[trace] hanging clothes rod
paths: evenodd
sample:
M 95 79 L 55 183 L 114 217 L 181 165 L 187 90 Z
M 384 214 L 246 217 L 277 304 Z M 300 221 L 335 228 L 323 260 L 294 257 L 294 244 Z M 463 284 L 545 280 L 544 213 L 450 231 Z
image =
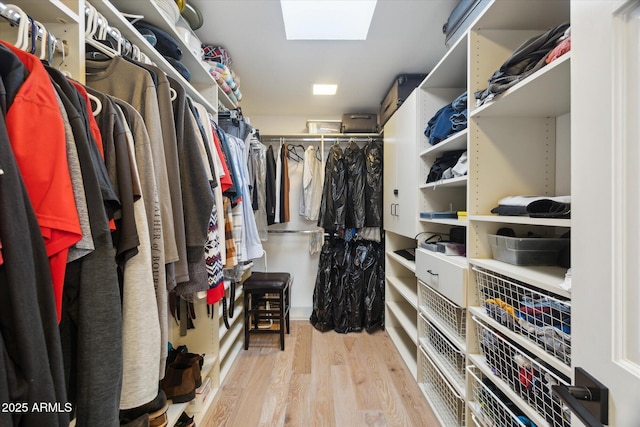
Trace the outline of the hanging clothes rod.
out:
M 20 14 L 14 11 L 4 2 L 0 2 L 0 16 L 1 16 L 12 24 L 19 25 L 21 19 Z M 66 56 L 68 53 L 68 48 L 64 41 L 56 37 L 50 32 L 48 32 L 48 36 L 52 39 L 54 48 L 61 53 Z M 44 31 L 39 27 L 36 35 L 38 39 L 42 40 L 45 35 Z
M 317 228 L 319 229 L 307 230 L 280 230 L 276 229 L 272 230 L 268 230 L 267 229 L 268 233 L 279 234 L 309 234 L 314 233 L 321 232 L 325 231 L 321 228 Z
M 332 136 L 328 135 L 322 136 L 306 136 L 302 135 L 298 136 L 288 136 L 266 135 L 261 135 L 261 139 L 263 143 L 272 142 L 287 142 L 310 143 L 315 143 L 326 142 L 326 143 L 355 141 L 356 142 L 367 142 L 373 140 L 381 140 L 383 139 L 381 135 L 375 135 L 371 136 L 367 135 L 357 136 Z

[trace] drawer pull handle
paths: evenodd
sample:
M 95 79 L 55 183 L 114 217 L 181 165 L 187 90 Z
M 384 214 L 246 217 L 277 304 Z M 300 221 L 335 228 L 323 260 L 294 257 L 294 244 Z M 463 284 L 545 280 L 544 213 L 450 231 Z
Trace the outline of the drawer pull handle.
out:
M 437 273 L 431 272 L 433 271 L 429 269 L 428 271 L 427 269 L 427 273 L 429 273 L 431 275 L 435 276 L 439 276 L 439 274 Z

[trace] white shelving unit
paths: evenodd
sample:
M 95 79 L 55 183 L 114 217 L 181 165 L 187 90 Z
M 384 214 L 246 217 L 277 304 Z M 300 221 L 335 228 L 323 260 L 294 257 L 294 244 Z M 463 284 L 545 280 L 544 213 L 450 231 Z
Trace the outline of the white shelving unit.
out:
M 123 37 L 134 43 L 155 63 L 169 75 L 180 82 L 185 88 L 188 95 L 198 102 L 206 106 L 213 115 L 217 114 L 218 108 L 218 102 L 231 109 L 236 107 L 227 95 L 222 91 L 217 83 L 197 57 L 194 55 L 175 29 L 175 25 L 169 22 L 156 3 L 150 0 L 135 1 L 117 0 L 91 0 L 87 1 L 104 15 L 110 25 L 121 31 Z M 182 63 L 189 69 L 191 76 L 189 82 L 168 63 L 146 40 L 129 21 L 121 14 L 123 13 L 145 16 L 144 20 L 164 30 L 177 41 L 183 53 Z
M 414 138 L 412 145 L 417 162 L 414 183 L 417 197 L 416 218 L 404 218 L 418 225 L 414 235 L 398 229 L 393 213 L 393 203 L 398 203 L 398 196 L 385 190 L 387 253 L 386 270 L 388 329 L 404 359 L 413 348 L 414 318 L 418 323 L 416 352 L 417 380 L 443 425 L 500 425 L 501 418 L 489 419 L 474 399 L 473 389 L 482 378 L 489 378 L 527 416 L 539 426 L 566 426 L 552 396 L 547 396 L 553 409 L 539 405 L 512 387 L 512 380 L 496 374 L 495 360 L 488 361 L 483 352 L 490 351 L 479 335 L 484 329 L 495 331 L 505 338 L 504 348 L 511 348 L 531 358 L 531 364 L 540 360 L 550 376 L 556 375 L 563 381 L 571 377 L 570 342 L 564 342 L 560 352 L 534 337 L 535 328 L 524 330 L 522 321 L 504 324 L 485 309 L 485 299 L 499 296 L 493 282 L 519 290 L 518 297 L 535 297 L 561 306 L 563 315 L 570 311 L 571 293 L 564 288 L 566 268 L 551 266 L 528 267 L 508 264 L 493 259 L 488 237 L 502 227 L 512 228 L 518 234 L 532 231 L 548 236 L 560 236 L 571 229 L 571 219 L 495 215 L 490 212 L 505 196 L 530 194 L 551 196 L 571 194 L 570 82 L 571 54 L 566 54 L 482 106 L 476 107 L 474 93 L 486 88 L 488 79 L 525 40 L 569 20 L 569 0 L 550 2 L 541 0 L 522 2 L 494 0 L 477 17 L 463 37 L 459 38 L 414 92 L 415 100 L 399 108 L 385 128 L 385 162 L 394 174 L 403 139 Z M 427 122 L 441 108 L 466 91 L 468 95 L 468 128 L 432 146 L 423 134 Z M 414 239 L 421 234 L 448 233 L 453 226 L 466 228 L 466 257 L 447 256 L 420 248 L 416 249 L 416 262 L 409 262 L 394 254 L 394 250 L 417 246 Z M 450 150 L 467 150 L 469 166 L 467 176 L 426 183 L 426 178 L 435 159 Z M 467 211 L 467 217 L 447 219 L 419 219 L 419 212 Z M 406 124 L 416 121 L 417 132 L 398 131 L 392 119 L 400 113 L 396 121 Z M 418 298 L 417 317 L 408 308 L 415 294 Z M 517 299 L 513 310 L 524 310 Z M 505 408 L 493 402 L 498 412 Z

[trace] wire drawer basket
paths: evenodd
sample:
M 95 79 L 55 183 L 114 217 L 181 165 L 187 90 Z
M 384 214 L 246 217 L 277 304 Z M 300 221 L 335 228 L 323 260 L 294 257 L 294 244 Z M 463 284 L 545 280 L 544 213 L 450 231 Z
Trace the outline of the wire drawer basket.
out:
M 541 290 L 511 278 L 474 266 L 479 296 L 488 315 L 501 324 L 516 333 L 525 337 L 567 365 L 571 365 L 571 302 L 547 291 Z
M 472 400 L 468 403 L 474 416 L 473 418 L 477 425 L 484 427 L 504 426 L 525 427 L 524 422 L 517 416 L 515 412 L 519 412 L 518 408 L 500 392 L 495 385 L 484 376 L 479 369 L 474 366 L 469 366 L 467 369 L 471 380 Z
M 465 402 L 464 397 L 459 394 L 446 379 L 426 353 L 420 346 L 419 357 L 418 381 L 428 398 L 435 413 L 437 413 L 443 424 L 447 426 L 465 426 Z
M 449 332 L 460 338 L 463 343 L 466 339 L 466 309 L 458 306 L 441 295 L 423 282 L 419 281 L 419 304 L 421 309 L 429 313 L 442 322 Z
M 550 425 L 556 427 L 570 427 L 570 412 L 551 391 L 551 386 L 559 384 L 569 385 L 569 379 L 556 372 L 551 368 L 544 365 L 533 356 L 496 332 L 475 316 L 472 319 L 476 326 L 477 335 L 481 350 L 487 364 L 497 376 L 507 384 L 531 407 L 547 420 Z
M 430 356 L 438 361 L 440 366 L 445 369 L 450 376 L 461 389 L 464 389 L 465 381 L 466 354 L 459 349 L 441 332 L 421 314 L 419 316 L 419 337 L 421 345 L 430 351 Z

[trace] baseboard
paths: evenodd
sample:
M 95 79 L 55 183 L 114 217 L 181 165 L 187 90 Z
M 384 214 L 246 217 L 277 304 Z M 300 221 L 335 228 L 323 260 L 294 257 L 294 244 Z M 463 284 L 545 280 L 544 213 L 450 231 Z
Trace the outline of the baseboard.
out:
M 311 307 L 291 307 L 290 312 L 290 319 L 293 320 L 309 320 L 310 317 L 312 313 L 313 308 Z

